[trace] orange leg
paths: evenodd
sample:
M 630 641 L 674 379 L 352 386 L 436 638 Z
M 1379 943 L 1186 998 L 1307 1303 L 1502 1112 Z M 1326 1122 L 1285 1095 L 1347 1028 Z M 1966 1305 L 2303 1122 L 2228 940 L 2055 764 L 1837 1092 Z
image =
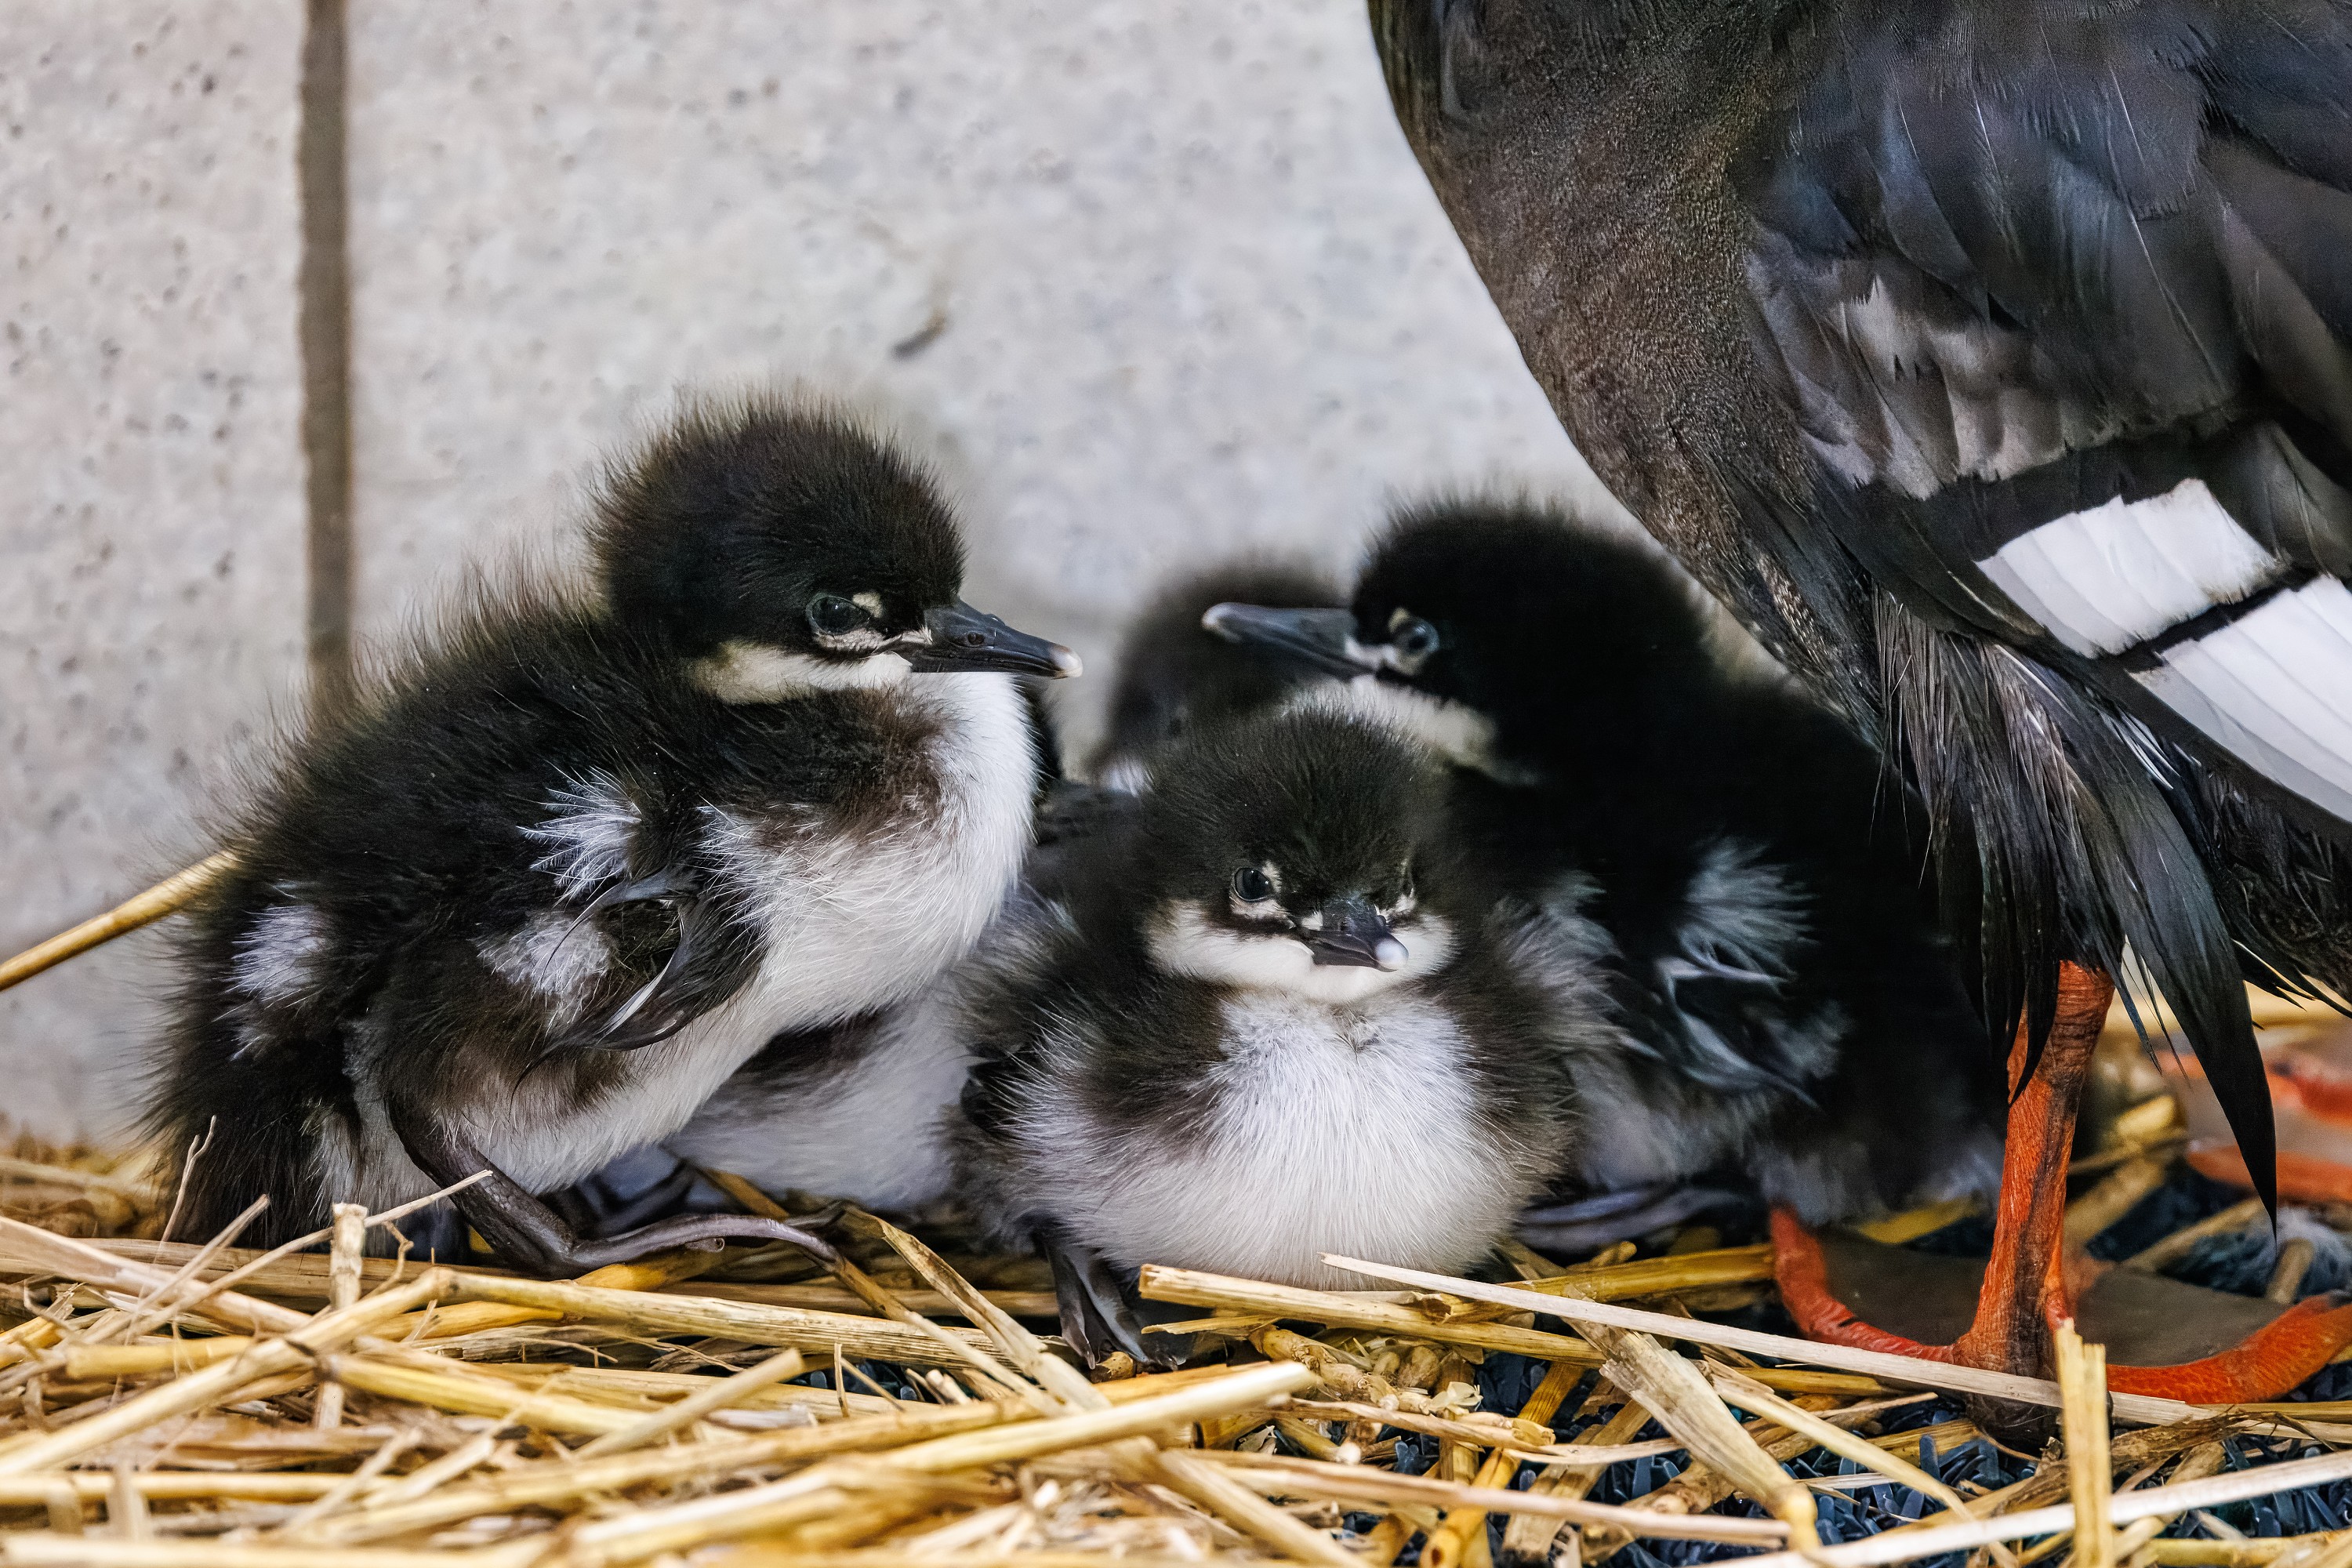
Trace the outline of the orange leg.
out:
M 2049 1375 L 2052 1329 L 2073 1312 L 2064 1271 L 2063 1235 L 2068 1166 L 2078 1105 L 2113 990 L 2109 979 L 2070 964 L 2062 973 L 2056 1019 L 2034 1075 L 2011 1100 L 1994 1241 L 1972 1326 L 1949 1345 L 1926 1345 L 1865 1324 L 1832 1295 L 1820 1244 L 1792 1214 L 1780 1209 L 1771 1216 L 1776 1273 L 1785 1304 L 1808 1338 L 2032 1376 Z M 2116 1391 L 2217 1404 L 2273 1399 L 2311 1376 L 2352 1338 L 2352 1306 L 2327 1310 L 2316 1300 L 2303 1303 L 2231 1350 L 2199 1361 L 2162 1367 L 2110 1366 L 2107 1381 Z M 2011 1078 L 2022 1068 L 2025 1048 L 2022 1031 L 2011 1055 Z

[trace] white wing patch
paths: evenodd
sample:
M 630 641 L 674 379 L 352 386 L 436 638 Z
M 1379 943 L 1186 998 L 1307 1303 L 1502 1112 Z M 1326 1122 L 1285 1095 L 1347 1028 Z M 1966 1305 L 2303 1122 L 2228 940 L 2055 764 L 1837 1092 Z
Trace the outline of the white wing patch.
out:
M 318 962 L 328 950 L 328 934 L 324 917 L 313 907 L 301 903 L 280 903 L 264 910 L 236 943 L 236 988 L 267 1005 L 288 1003 L 316 986 Z
M 542 912 L 500 941 L 478 941 L 476 948 L 494 973 L 554 1004 L 550 1023 L 558 1029 L 569 1026 L 611 962 L 611 950 L 603 931 L 593 924 L 567 914 Z
M 2029 335 L 1977 320 L 1936 319 L 1912 289 L 1905 298 L 1864 260 L 1833 263 L 1827 277 L 1775 237 L 1746 262 L 1749 285 L 1797 392 L 1803 438 L 1822 461 L 1857 488 L 1879 481 L 1914 499 L 1929 497 L 1961 479 L 2002 480 L 2109 437 L 2106 429 L 2088 424 L 2080 406 L 2037 385 Z M 1787 279 L 1801 273 L 1811 277 L 1792 287 Z
M 556 878 L 563 899 L 575 900 L 627 873 L 632 842 L 642 816 L 619 778 L 605 770 L 594 770 L 583 780 L 571 780 L 551 794 L 545 805 L 549 814 L 539 826 L 520 828 L 523 837 L 549 847 L 532 865 Z
M 2236 523 L 2202 479 L 2190 478 L 2161 495 L 2130 502 L 2120 499 L 2054 520 L 2020 536 L 1978 564 L 2017 603 L 2068 647 L 2085 656 L 2116 655 L 2209 609 L 2238 601 L 2280 577 L 2286 566 Z
M 1807 937 L 1806 896 L 1782 868 L 1767 860 L 1759 847 L 1724 838 L 1708 847 L 1685 896 L 1689 918 L 1678 931 L 1682 948 L 1705 966 L 1783 978 L 1793 972 L 1793 951 Z
M 2352 594 L 2340 580 L 2324 577 L 2277 596 L 2210 635 L 2163 651 L 2160 668 L 2137 677 L 2149 691 L 2220 745 L 2267 777 L 2339 816 L 2352 821 Z
M 1097 782 L 1102 788 L 1123 795 L 1139 795 L 1149 792 L 1151 777 L 1149 765 L 1142 758 L 1123 756 L 1114 761 L 1103 769 Z

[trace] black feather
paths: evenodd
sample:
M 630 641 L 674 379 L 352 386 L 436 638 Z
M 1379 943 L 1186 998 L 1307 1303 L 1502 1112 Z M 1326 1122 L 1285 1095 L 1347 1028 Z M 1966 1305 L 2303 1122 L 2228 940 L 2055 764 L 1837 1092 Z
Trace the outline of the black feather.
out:
M 1494 900 L 1450 842 L 1442 778 L 1404 742 L 1379 727 L 1336 715 L 1290 711 L 1197 727 L 1171 745 L 1128 830 L 1089 839 L 1065 866 L 1064 895 L 1038 911 L 1030 933 L 992 944 L 978 957 L 970 1020 L 978 1052 L 959 1119 L 962 1197 L 1008 1238 L 1043 1237 L 1129 1268 L 1150 1259 L 1206 1268 L 1251 1267 L 1271 1279 L 1322 1279 L 1321 1248 L 1469 1263 L 1483 1256 L 1553 1172 L 1574 1131 L 1570 1057 L 1602 1033 L 1587 1000 L 1514 968 L 1514 944 L 1490 924 Z M 1347 900 L 1390 914 L 1406 944 L 1431 943 L 1424 966 L 1397 973 L 1322 967 L 1307 957 L 1322 912 Z M 1408 1114 L 1460 1161 L 1444 1182 L 1399 1164 L 1355 1118 L 1334 1114 L 1364 1082 L 1419 1084 L 1412 1101 L 1376 1108 Z M 1235 868 L 1265 868 L 1277 889 L 1260 910 L 1234 904 Z M 1364 978 L 1328 994 L 1318 984 L 1335 975 Z
M 1616 1110 L 1608 1131 L 1586 1138 L 1570 1184 L 1649 1184 L 1733 1166 L 1766 1195 L 1824 1218 L 1905 1202 L 1940 1184 L 1965 1185 L 1990 1166 L 2000 1092 L 1949 951 L 1936 936 L 1923 877 L 1925 822 L 1873 752 L 1777 677 L 1735 673 L 1715 650 L 1700 595 L 1648 545 L 1525 503 L 1452 500 L 1406 507 L 1372 550 L 1351 597 L 1352 646 L 1380 668 L 1315 700 L 1393 712 L 1454 762 L 1454 811 L 1494 885 L 1571 933 L 1572 967 L 1599 978 L 1619 1038 L 1615 1054 L 1582 1063 L 1581 1087 Z M 1228 624 L 1276 645 L 1313 624 L 1253 615 Z

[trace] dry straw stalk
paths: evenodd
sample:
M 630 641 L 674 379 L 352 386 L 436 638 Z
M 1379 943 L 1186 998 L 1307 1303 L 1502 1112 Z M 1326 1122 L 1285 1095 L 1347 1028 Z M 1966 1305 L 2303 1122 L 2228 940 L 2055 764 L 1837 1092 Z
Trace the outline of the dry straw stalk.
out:
M 2075 1515 L 2074 1558 L 2077 1568 L 2116 1568 L 2116 1542 L 2112 1510 L 2112 1466 L 2107 1421 L 2104 1346 L 2084 1342 L 2071 1320 L 2058 1324 L 2054 1337 L 2055 1359 L 2062 1395 L 2062 1426 L 2065 1444 L 2070 1493 Z
M 1200 1458 L 1247 1470 L 1256 1483 L 1276 1482 L 1292 1495 L 1388 1506 L 1422 1501 L 1443 1508 L 1473 1508 L 1501 1514 L 1530 1512 L 1584 1524 L 1614 1526 L 1644 1537 L 1723 1542 L 1747 1545 L 1778 1544 L 1789 1539 L 1788 1527 L 1780 1521 L 1674 1514 L 1445 1481 L 1377 1468 L 1222 1450 L 1202 1450 Z
M 697 1280 L 720 1256 L 682 1253 L 552 1283 L 479 1268 L 420 1270 L 360 1257 L 356 1227 L 387 1218 L 347 1214 L 327 1255 L 298 1256 L 127 1240 L 79 1241 L 0 1217 L 0 1267 L 50 1289 L 44 1316 L 0 1331 L 0 1390 L 13 1436 L 0 1440 L 0 1503 L 51 1528 L 0 1534 L 0 1561 L 181 1565 L 461 1563 L 533 1568 L 656 1561 L 887 1567 L 986 1557 L 1022 1568 L 1168 1561 L 1376 1568 L 1420 1536 L 1428 1568 L 1486 1568 L 1490 1518 L 1504 1518 L 1507 1557 L 1551 1554 L 1555 1568 L 1583 1568 L 1637 1538 L 1681 1538 L 1766 1552 L 1763 1568 L 1811 1561 L 1847 1568 L 1974 1549 L 2053 1562 L 2072 1543 L 2084 1568 L 2352 1568 L 2352 1531 L 2279 1543 L 2155 1539 L 2167 1521 L 2244 1497 L 2352 1476 L 2347 1455 L 2217 1475 L 2225 1435 L 2269 1431 L 2344 1440 L 2347 1410 L 2308 1403 L 2229 1415 L 2126 1401 L 2126 1419 L 2185 1411 L 2189 1418 L 2105 1436 L 2093 1352 L 2076 1345 L 2046 1394 L 2061 1407 L 2068 1440 L 2031 1479 L 1967 1499 L 1911 1461 L 1914 1448 L 1972 1439 L 1960 1420 L 1867 1437 L 1855 1426 L 1927 1394 L 1856 1402 L 1895 1385 L 1952 1387 L 1961 1370 L 1894 1356 L 1829 1371 L 1846 1352 L 1620 1303 L 1762 1284 L 1764 1248 L 1724 1248 L 1563 1267 L 1520 1249 L 1508 1255 L 1528 1283 L 1503 1287 L 1355 1263 L 1381 1289 L 1318 1292 L 1177 1270 L 1149 1270 L 1147 1290 L 1223 1314 L 1272 1360 L 1093 1384 L 1018 1319 L 1044 1292 L 982 1291 L 917 1237 L 855 1211 L 842 1224 L 857 1252 L 830 1282 L 777 1287 Z M 1813 1495 L 1783 1465 L 1823 1447 L 1934 1500 L 1940 1513 L 1827 1549 L 1811 1541 Z M 82 1192 L 159 1225 L 155 1194 L 126 1178 L 83 1184 L 70 1157 L 21 1161 L 31 1173 L 7 1194 L 129 1226 Z M 1522 1410 L 1479 1410 L 1469 1380 L 1481 1352 L 1507 1349 L 1551 1363 Z M 1607 1463 L 1683 1448 L 1694 1461 L 1674 1481 L 1629 1505 L 1596 1505 L 1585 1495 Z M 900 1363 L 927 1398 L 785 1384 L 804 1364 L 858 1376 L 860 1360 Z M 1383 1468 L 1394 1433 L 1437 1438 L 1441 1462 L 1420 1477 Z M 1605 1416 L 1580 1442 L 1556 1442 L 1554 1426 L 1596 1365 L 1606 1372 L 1579 1411 Z M 1738 1490 L 1766 1502 L 1774 1519 L 1727 1518 L 1707 1511 Z M 1362 1540 L 1337 1533 L 1342 1513 L 1371 1509 L 1378 1519 Z M 1725 1352 L 1757 1351 L 1797 1364 L 1750 1369 Z M 1705 1362 L 1668 1352 L 1675 1340 L 1718 1346 Z M 1548 1467 L 1528 1491 L 1511 1489 L 1528 1461 Z M 1635 1441 L 1654 1411 L 1670 1436 Z M 1580 1331 L 1537 1330 L 1545 1314 Z
M 1794 1359 L 1860 1373 L 1886 1381 L 2053 1407 L 2062 1405 L 2059 1386 L 2049 1381 L 1980 1371 L 1958 1365 L 1812 1342 L 1610 1304 L 1544 1296 L 1517 1288 L 1458 1279 L 1327 1254 L 1325 1262 L 1362 1274 L 1568 1319 L 1581 1327 L 1616 1327 L 1755 1354 Z M 2163 1425 L 2197 1418 L 2204 1412 L 2182 1402 L 2141 1395 L 2111 1394 L 2114 1414 L 2140 1425 Z
M 245 1387 L 291 1373 L 306 1373 L 321 1355 L 448 1291 L 454 1281 L 447 1270 L 428 1269 L 415 1280 L 340 1312 L 329 1312 L 280 1338 L 259 1341 L 243 1354 L 154 1387 L 87 1420 L 0 1449 L 0 1476 L 21 1475 L 55 1468 L 158 1421 L 231 1400 Z
M 0 963 L 0 990 L 5 990 L 71 958 L 180 910 L 209 888 L 236 864 L 233 855 L 222 851 L 194 864 L 107 911 Z
M 1979 1547 L 1991 1542 L 2044 1536 L 2075 1528 L 2075 1510 L 2070 1503 L 2003 1514 L 1993 1518 L 1887 1532 L 1860 1541 L 1822 1548 L 1816 1561 L 1829 1568 L 1870 1568 Z M 2291 1461 L 2113 1496 L 2109 1523 L 2121 1523 L 2153 1515 L 2179 1514 L 2352 1478 L 2352 1453 L 2337 1453 L 2305 1460 Z M 1753 1558 L 1742 1568 L 1799 1568 L 1804 1560 L 1792 1553 Z
M 471 1276 L 460 1283 L 461 1298 L 625 1327 L 647 1335 L 700 1335 L 832 1352 L 836 1345 L 849 1357 L 925 1366 L 961 1366 L 964 1358 L 943 1346 L 933 1334 L 870 1318 L 682 1295 L 662 1295 L 554 1281 L 540 1281 Z M 979 1331 L 941 1330 L 975 1349 L 985 1350 L 990 1342 Z

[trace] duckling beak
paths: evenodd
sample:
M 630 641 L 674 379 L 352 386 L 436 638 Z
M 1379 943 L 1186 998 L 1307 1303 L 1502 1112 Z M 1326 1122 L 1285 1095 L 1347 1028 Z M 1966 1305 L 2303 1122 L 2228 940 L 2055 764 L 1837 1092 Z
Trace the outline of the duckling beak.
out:
M 1202 616 L 1202 627 L 1232 642 L 1264 647 L 1301 659 L 1325 673 L 1351 679 L 1377 668 L 1379 664 L 1354 642 L 1354 614 L 1339 608 L 1273 608 L 1227 601 L 1213 606 Z
M 1358 896 L 1334 900 L 1322 908 L 1322 925 L 1304 935 L 1316 964 L 1365 966 L 1391 973 L 1402 967 L 1409 955 L 1405 945 L 1394 936 L 1387 921 L 1367 900 Z
M 928 611 L 924 618 L 928 642 L 904 644 L 904 652 L 916 671 L 984 670 L 1066 678 L 1082 673 L 1080 658 L 1069 648 L 1013 628 L 1001 619 L 960 601 Z

